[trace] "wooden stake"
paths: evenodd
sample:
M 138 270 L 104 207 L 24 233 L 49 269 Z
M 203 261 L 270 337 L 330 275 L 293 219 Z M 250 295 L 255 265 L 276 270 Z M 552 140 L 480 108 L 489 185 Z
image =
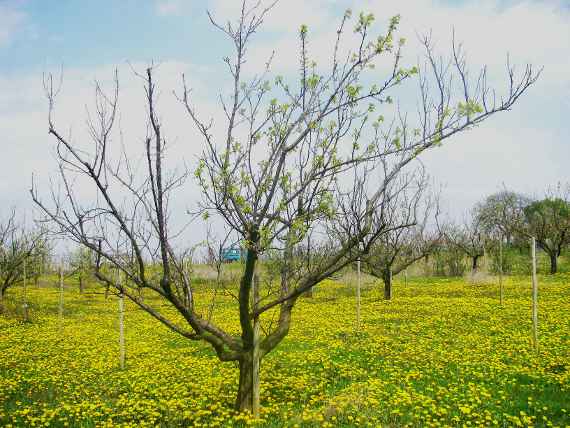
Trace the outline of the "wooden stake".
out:
M 27 300 L 27 274 L 26 263 L 26 259 L 24 259 L 23 264 L 23 305 L 22 303 L 23 315 L 24 321 L 29 321 L 28 309 Z
M 357 276 L 356 299 L 356 323 L 357 331 L 361 330 L 360 329 L 360 321 L 361 299 L 361 261 L 359 257 L 357 260 Z
M 533 333 L 533 345 L 535 352 L 538 352 L 538 289 L 537 274 L 536 251 L 536 241 L 535 237 L 531 237 L 532 261 L 532 311 Z
M 504 302 L 503 276 L 503 237 L 501 236 L 499 244 L 499 277 L 500 305 L 503 306 Z
M 116 279 L 119 292 L 118 308 L 119 322 L 119 365 L 121 370 L 124 370 L 125 366 L 126 352 L 125 348 L 124 325 L 124 295 L 122 291 L 120 274 L 120 270 L 118 268 L 116 271 Z
M 60 335 L 62 334 L 63 330 L 63 316 L 64 294 L 63 271 L 63 267 L 61 263 L 60 265 L 59 270 L 59 313 L 58 311 L 59 319 L 59 331 Z
M 125 347 L 124 326 L 124 294 L 120 292 L 119 301 L 119 334 L 120 356 L 120 367 L 122 371 L 125 367 L 126 351 Z
M 38 279 L 36 282 L 37 289 L 38 288 L 40 288 L 40 281 L 39 281 L 43 275 L 43 269 L 44 259 L 43 255 L 42 255 L 39 268 L 39 274 Z

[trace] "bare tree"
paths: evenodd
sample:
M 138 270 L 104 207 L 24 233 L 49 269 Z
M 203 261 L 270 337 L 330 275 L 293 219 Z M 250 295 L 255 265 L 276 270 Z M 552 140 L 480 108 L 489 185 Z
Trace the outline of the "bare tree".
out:
M 71 275 L 77 275 L 79 286 L 79 291 L 81 295 L 85 289 L 85 280 L 92 276 L 95 269 L 95 260 L 93 251 L 90 250 L 84 247 L 79 247 L 70 256 L 70 263 Z
M 485 245 L 487 241 L 487 236 L 477 216 L 472 212 L 470 218 L 466 219 L 461 225 L 448 225 L 444 232 L 446 240 L 453 246 L 465 254 L 471 260 L 471 274 L 474 275 L 479 270 L 479 261 L 485 254 Z
M 437 198 L 433 195 L 427 193 L 427 177 L 422 170 L 416 177 L 404 177 L 404 183 L 395 182 L 402 187 L 393 200 L 388 202 L 384 210 L 387 214 L 379 221 L 385 221 L 389 226 L 390 231 L 381 235 L 376 241 L 364 258 L 366 269 L 370 274 L 382 280 L 384 285 L 384 298 L 389 301 L 392 297 L 392 276 L 400 273 L 417 261 L 432 253 L 441 240 L 441 234 L 436 223 L 439 210 Z
M 50 76 L 45 79 L 49 106 L 49 132 L 57 142 L 63 193 L 50 204 L 43 202 L 34 187 L 31 192 L 36 203 L 64 234 L 95 252 L 99 268 L 104 260 L 126 273 L 130 285 L 119 284 L 101 268 L 95 271 L 98 279 L 113 287 L 165 325 L 185 337 L 208 342 L 222 361 L 237 361 L 240 372 L 236 408 L 257 413 L 259 406 L 259 362 L 284 339 L 290 328 L 292 310 L 298 298 L 327 277 L 352 263 L 389 228 L 374 219 L 393 195 L 388 188 L 400 171 L 420 154 L 459 132 L 472 128 L 495 113 L 508 110 L 538 77 L 529 65 L 518 79 L 509 66 L 507 94 L 499 100 L 487 86 L 484 68 L 475 81 L 469 81 L 464 53 L 454 42 L 450 61 L 435 56 L 429 38 L 424 39 L 427 63 L 422 67 L 402 68 L 401 51 L 404 41 L 396 38 L 399 17 L 392 18 L 384 35 L 371 37 L 374 15 L 359 14 L 352 28 L 358 40 L 355 46 L 344 50 L 345 33 L 352 20 L 350 11 L 343 16 L 334 42 L 334 52 L 327 69 L 318 69 L 308 53 L 308 29 L 302 25 L 300 32 L 300 83 L 289 86 L 281 76 L 269 81 L 269 68 L 248 80 L 243 75 L 248 45 L 271 7 L 243 5 L 237 22 L 221 25 L 210 15 L 211 23 L 228 37 L 235 49 L 233 59 L 225 58 L 233 86 L 229 97 L 220 97 L 226 121 L 223 139 L 216 138 L 210 121 L 202 119 L 191 101 L 191 93 L 185 79 L 182 93 L 177 95 L 206 144 L 195 173 L 203 192 L 201 211 L 218 215 L 245 243 L 245 262 L 237 293 L 240 335 L 225 331 L 196 310 L 194 289 L 175 241 L 179 231 L 173 230 L 168 201 L 187 176 L 165 170 L 166 138 L 156 110 L 157 87 L 151 66 L 143 75 L 147 104 L 148 134 L 144 142 L 145 173 L 140 178 L 125 154 L 114 161 L 110 148 L 118 105 L 118 78 L 110 96 L 96 85 L 96 114 L 89 122 L 93 146 L 87 151 L 59 131 L 54 122 L 54 104 L 58 89 Z M 407 115 L 399 111 L 387 122 L 381 115 L 373 118 L 375 109 L 394 102 L 391 94 L 402 82 L 418 76 L 420 99 L 417 127 L 411 125 Z M 288 261 L 311 229 L 317 234 L 332 226 L 350 233 L 340 234 L 326 255 L 303 269 Z M 280 252 L 283 262 L 278 286 L 254 281 L 261 255 L 270 250 Z M 171 305 L 184 319 L 185 325 L 175 321 L 138 297 L 137 287 L 151 290 Z M 97 202 L 80 203 L 71 178 L 74 174 L 88 178 L 98 192 Z M 374 66 L 384 56 L 391 61 L 390 71 L 383 77 L 374 72 Z M 376 182 L 365 181 L 376 168 L 384 172 Z M 126 263 L 119 250 L 131 254 L 133 263 Z M 380 83 L 367 85 L 368 76 Z M 453 82 L 460 82 L 457 95 Z M 277 307 L 276 321 L 271 317 Z
M 40 258 L 43 253 L 39 250 L 47 247 L 44 241 L 45 236 L 43 232 L 39 230 L 28 230 L 24 225 L 19 223 L 16 218 L 16 212 L 13 210 L 8 219 L 0 224 L 0 312 L 3 312 L 3 301 L 6 291 L 11 287 L 22 282 L 24 278 L 24 269 L 28 278 L 36 276 L 36 272 L 40 267 Z

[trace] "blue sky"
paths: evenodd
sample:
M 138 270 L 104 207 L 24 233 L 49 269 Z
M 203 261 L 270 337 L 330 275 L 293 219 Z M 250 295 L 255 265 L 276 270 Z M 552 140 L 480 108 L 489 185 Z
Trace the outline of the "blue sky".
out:
M 3 136 L 4 156 L 0 157 L 0 205 L 30 212 L 32 205 L 27 194 L 32 173 L 47 180 L 56 165 L 52 157 L 53 143 L 47 136 L 46 104 L 41 85 L 42 72 L 56 70 L 63 64 L 64 85 L 57 118 L 63 126 L 79 134 L 85 119 L 85 105 L 91 101 L 93 79 L 109 79 L 114 67 L 118 67 L 121 79 L 125 131 L 130 131 L 134 142 L 140 134 L 135 113 L 140 103 L 140 86 L 126 65 L 128 60 L 139 70 L 152 60 L 162 64 L 163 114 L 183 157 L 191 163 L 201 146 L 190 137 L 189 125 L 179 105 L 174 102 L 171 91 L 180 88 L 180 73 L 187 72 L 196 90 L 196 105 L 214 117 L 218 117 L 217 93 L 224 90 L 227 76 L 221 58 L 229 53 L 229 43 L 209 23 L 205 12 L 208 8 L 222 21 L 235 15 L 238 2 L 234 0 L 106 0 L 94 1 L 0 0 L 0 132 Z M 400 0 L 282 0 L 271 14 L 250 50 L 249 64 L 252 69 L 262 66 L 272 50 L 276 51 L 275 72 L 293 78 L 297 68 L 297 30 L 302 23 L 308 24 L 311 32 L 310 48 L 319 59 L 330 46 L 331 35 L 345 8 L 375 12 L 380 25 L 396 12 L 402 15 L 401 33 L 411 42 L 404 52 L 407 63 L 415 63 L 419 58 L 416 35 L 432 30 L 441 52 L 448 52 L 452 28 L 464 43 L 474 70 L 486 63 L 491 71 L 492 84 L 500 88 L 505 83 L 504 64 L 506 53 L 510 53 L 512 63 L 522 66 L 528 62 L 545 67 L 542 78 L 510 112 L 497 117 L 423 158 L 429 173 L 442 186 L 452 215 L 459 216 L 478 200 L 505 185 L 518 191 L 536 193 L 558 181 L 570 182 L 570 124 L 570 3 L 566 0 L 494 0 L 464 1 Z M 184 204 L 198 199 L 192 192 Z
M 206 10 L 213 7 L 206 0 L 167 0 L 163 1 L 141 0 L 82 0 L 59 0 L 55 1 L 35 0 L 0 0 L 1 7 L 12 11 L 18 15 L 17 27 L 5 41 L 0 38 L 0 73 L 16 73 L 55 64 L 79 67 L 91 67 L 103 64 L 117 64 L 127 60 L 138 61 L 184 60 L 191 57 L 194 62 L 211 62 L 215 56 L 211 54 L 224 43 L 223 37 L 213 29 L 206 18 Z M 432 2 L 439 7 L 448 7 L 460 10 L 467 5 L 478 3 L 470 0 L 444 0 Z M 344 1 L 322 2 L 326 8 L 340 15 L 345 7 L 356 6 L 359 2 Z M 499 11 L 526 2 L 513 0 L 497 0 L 494 7 Z M 570 2 L 537 1 L 534 2 L 549 5 L 563 12 L 570 7 Z M 292 21 L 291 26 L 294 30 L 299 24 Z M 238 0 L 224 0 L 230 3 Z
M 35 68 L 41 68 L 48 64 L 64 64 L 70 66 L 90 67 L 106 63 L 120 63 L 126 60 L 137 61 L 169 59 L 192 56 L 199 61 L 207 60 L 207 47 L 199 35 L 209 32 L 209 38 L 221 39 L 205 20 L 205 6 L 192 7 L 196 10 L 184 17 L 158 14 L 154 2 L 129 0 L 119 1 L 36 1 L 5 2 L 8 6 L 22 14 L 21 29 L 13 34 L 0 51 L 0 72 L 16 73 Z

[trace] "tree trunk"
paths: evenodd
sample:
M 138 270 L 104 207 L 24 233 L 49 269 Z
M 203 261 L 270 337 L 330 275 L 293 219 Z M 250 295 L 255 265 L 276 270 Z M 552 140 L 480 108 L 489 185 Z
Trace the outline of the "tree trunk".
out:
M 474 274 L 477 272 L 478 268 L 478 261 L 480 257 L 480 255 L 474 255 L 476 256 L 472 256 L 472 274 Z
M 80 294 L 83 294 L 84 290 L 84 283 L 82 275 L 79 275 L 79 290 Z
M 4 299 L 4 294 L 5 290 L 1 288 L 0 289 L 0 313 L 1 315 L 4 311 L 4 303 L 3 305 Z
M 553 254 L 550 254 L 550 274 L 554 274 L 557 273 L 557 256 L 554 252 Z
M 239 412 L 252 412 L 254 405 L 253 401 L 254 397 L 253 390 L 254 390 L 253 385 L 254 376 L 253 369 L 253 352 L 251 351 L 246 353 L 239 362 L 240 375 L 239 376 L 239 384 L 235 407 Z
M 384 296 L 385 300 L 391 300 L 392 296 L 392 279 L 391 270 L 389 269 L 385 271 L 384 271 L 382 277 L 383 275 L 384 289 Z
M 241 335 L 245 350 L 239 361 L 240 367 L 240 375 L 238 393 L 235 405 L 237 410 L 253 412 L 259 409 L 258 396 L 257 401 L 254 392 L 259 386 L 259 377 L 254 372 L 260 361 L 253 361 L 256 355 L 255 350 L 258 339 L 256 336 L 255 326 L 250 317 L 250 308 L 255 308 L 258 295 L 257 287 L 259 279 L 257 276 L 257 269 L 258 253 L 254 249 L 259 241 L 259 233 L 255 230 L 251 235 L 251 246 L 247 250 L 245 269 L 240 282 L 239 296 L 240 324 L 242 331 Z M 254 385 L 254 380 L 257 380 L 257 385 Z

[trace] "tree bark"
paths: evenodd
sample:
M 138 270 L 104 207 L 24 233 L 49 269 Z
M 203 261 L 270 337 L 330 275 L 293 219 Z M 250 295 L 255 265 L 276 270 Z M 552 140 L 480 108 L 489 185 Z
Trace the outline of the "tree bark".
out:
M 239 361 L 239 368 L 240 372 L 239 377 L 239 383 L 235 406 L 236 410 L 242 412 L 246 411 L 251 413 L 253 410 L 253 378 L 254 380 L 253 371 L 253 349 L 252 351 L 245 353 Z
M 254 249 L 259 241 L 259 233 L 255 230 L 251 235 L 251 246 L 247 250 L 246 260 L 244 273 L 240 281 L 239 298 L 241 335 L 245 351 L 239 361 L 240 367 L 240 375 L 238 393 L 235 404 L 236 410 L 254 412 L 254 401 L 256 397 L 254 395 L 254 356 L 256 341 L 254 326 L 250 317 L 250 307 L 255 308 L 255 296 L 252 295 L 256 275 L 256 270 L 258 259 L 258 252 Z M 258 408 L 259 404 L 255 402 L 255 408 Z
M 551 253 L 553 254 L 550 254 L 550 274 L 554 274 L 557 273 L 557 256 L 555 253 Z
M 383 271 L 382 277 L 384 284 L 384 299 L 387 300 L 391 300 L 392 298 L 392 277 L 390 269 Z
M 79 290 L 80 294 L 83 294 L 84 290 L 84 285 L 83 276 L 81 275 L 79 275 Z

